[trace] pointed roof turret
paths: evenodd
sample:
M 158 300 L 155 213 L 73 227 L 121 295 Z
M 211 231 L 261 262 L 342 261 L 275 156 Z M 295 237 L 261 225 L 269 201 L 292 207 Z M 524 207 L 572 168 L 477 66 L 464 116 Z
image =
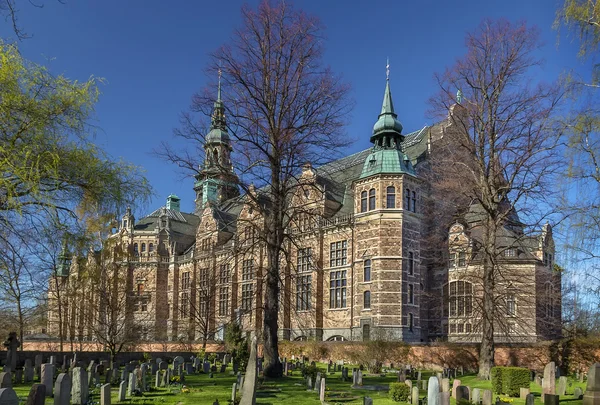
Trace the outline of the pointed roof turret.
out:
M 225 117 L 225 110 L 224 105 L 221 99 L 221 70 L 219 69 L 217 100 L 214 102 L 213 111 L 211 118 L 211 125 L 210 130 L 205 139 L 205 144 L 214 143 L 219 143 L 226 144 L 230 149 L 230 140 L 227 129 Z
M 395 139 L 395 141 L 401 141 L 403 137 L 401 133 L 403 128 L 401 123 L 397 119 L 397 115 L 394 110 L 392 96 L 389 81 L 389 59 L 386 68 L 386 84 L 381 112 L 373 128 L 373 133 L 370 140 L 375 144 L 378 139 L 382 139 L 384 135 L 400 139 Z

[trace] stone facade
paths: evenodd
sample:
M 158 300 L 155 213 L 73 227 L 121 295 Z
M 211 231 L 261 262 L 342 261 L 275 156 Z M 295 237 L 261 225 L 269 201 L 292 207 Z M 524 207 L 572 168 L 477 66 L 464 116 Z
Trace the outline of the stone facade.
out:
M 442 339 L 461 342 L 476 342 L 479 338 L 477 302 L 482 293 L 477 281 L 482 267 L 475 247 L 481 229 L 474 206 L 462 222 L 454 223 L 447 232 L 444 264 L 427 259 L 427 231 L 439 225 L 423 209 L 429 188 L 424 174 L 432 145 L 456 130 L 452 117 L 462 112 L 460 104 L 452 107 L 447 120 L 405 135 L 394 111 L 388 81 L 382 110 L 371 137 L 374 147 L 315 169 L 306 163 L 289 198 L 289 236 L 281 264 L 280 333 L 284 340 L 366 340 L 380 338 L 414 342 Z M 123 319 L 139 329 L 142 339 L 192 341 L 222 339 L 224 325 L 237 320 L 248 333 L 261 335 L 265 269 L 267 264 L 261 213 L 262 191 L 251 187 L 241 196 L 229 155 L 236 147 L 229 140 L 220 93 L 205 146 L 207 159 L 195 182 L 196 210 L 192 215 L 180 212 L 180 198 L 170 195 L 165 205 L 137 222 L 129 210 L 122 218 L 118 231 L 109 238 L 124 253 L 113 260 L 123 277 L 121 285 L 126 304 Z M 541 235 L 525 237 L 513 230 L 505 229 L 501 269 L 505 277 L 499 285 L 500 308 L 496 331 L 499 341 L 530 342 L 557 337 L 560 331 L 560 275 L 553 271 L 554 248 L 551 227 L 545 226 Z M 83 300 L 87 286 L 78 272 L 79 264 L 100 259 L 92 254 L 84 259 L 76 259 L 49 282 L 49 332 L 58 336 L 59 295 L 65 300 L 62 306 L 63 332 L 82 340 L 94 338 L 82 315 L 96 299 L 91 291 Z

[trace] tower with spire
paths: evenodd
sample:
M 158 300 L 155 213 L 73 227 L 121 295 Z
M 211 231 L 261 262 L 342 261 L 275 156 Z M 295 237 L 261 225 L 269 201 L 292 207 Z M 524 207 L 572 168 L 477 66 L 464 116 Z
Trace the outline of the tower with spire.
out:
M 221 98 L 221 72 L 219 69 L 219 74 L 217 98 L 214 104 L 211 119 L 211 126 L 204 143 L 205 157 L 200 173 L 195 176 L 196 181 L 194 187 L 196 195 L 195 206 L 196 204 L 196 213 L 201 212 L 208 202 L 217 203 L 217 204 L 239 195 L 239 190 L 237 186 L 238 179 L 234 172 L 231 157 L 232 148 L 225 117 L 225 108 Z

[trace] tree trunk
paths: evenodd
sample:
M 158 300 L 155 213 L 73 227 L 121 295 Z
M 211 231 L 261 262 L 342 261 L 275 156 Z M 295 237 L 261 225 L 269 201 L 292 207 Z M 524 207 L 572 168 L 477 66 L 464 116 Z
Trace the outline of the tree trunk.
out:
M 269 263 L 266 278 L 266 286 L 264 307 L 263 340 L 263 354 L 265 362 L 264 371 L 264 375 L 270 377 L 278 378 L 282 376 L 283 370 L 282 365 L 279 360 L 278 345 L 278 305 L 279 279 L 277 262 L 278 258 L 277 249 L 271 246 L 268 247 Z
M 494 364 L 494 353 L 495 349 L 494 338 L 494 326 L 495 312 L 494 297 L 495 277 L 494 279 L 496 245 L 495 241 L 496 229 L 494 219 L 488 218 L 487 223 L 485 227 L 483 253 L 483 291 L 482 314 L 482 340 L 479 352 L 479 363 L 478 378 L 488 380 L 490 379 L 490 371 Z

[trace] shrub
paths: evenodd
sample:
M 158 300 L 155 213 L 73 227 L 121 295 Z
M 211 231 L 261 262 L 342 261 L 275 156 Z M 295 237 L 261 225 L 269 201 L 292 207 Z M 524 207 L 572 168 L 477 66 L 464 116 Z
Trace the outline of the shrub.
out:
M 323 371 L 320 369 L 315 365 L 308 365 L 303 369 L 302 374 L 304 378 L 310 377 L 313 381 L 316 377 L 318 372 L 319 372 Z
M 520 395 L 520 388 L 529 388 L 530 384 L 530 372 L 527 368 L 511 367 L 494 367 L 491 371 L 492 385 L 493 391 L 498 394 L 504 394 L 510 396 L 516 397 Z
M 389 398 L 396 402 L 405 402 L 408 400 L 410 393 L 410 388 L 406 384 L 402 382 L 392 383 L 389 386 Z

